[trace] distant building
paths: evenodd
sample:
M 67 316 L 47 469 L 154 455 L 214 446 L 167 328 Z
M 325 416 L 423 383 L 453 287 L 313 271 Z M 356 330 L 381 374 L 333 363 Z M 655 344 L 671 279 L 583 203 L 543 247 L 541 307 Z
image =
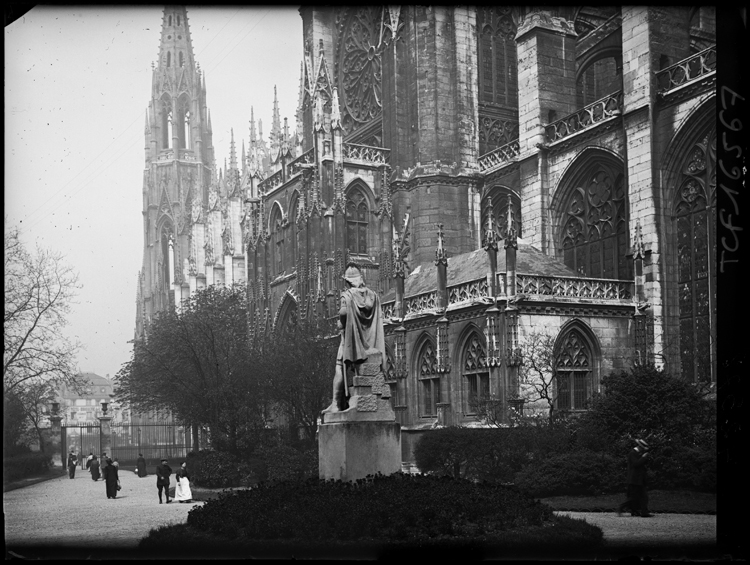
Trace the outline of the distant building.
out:
M 110 379 L 93 373 L 80 373 L 88 383 L 80 394 L 73 389 L 63 385 L 58 393 L 58 401 L 60 405 L 60 414 L 63 418 L 62 426 L 89 425 L 99 425 L 98 417 L 102 415 L 102 402 L 108 402 L 107 414 L 113 418 L 112 423 L 129 423 L 129 411 L 113 400 L 114 384 Z

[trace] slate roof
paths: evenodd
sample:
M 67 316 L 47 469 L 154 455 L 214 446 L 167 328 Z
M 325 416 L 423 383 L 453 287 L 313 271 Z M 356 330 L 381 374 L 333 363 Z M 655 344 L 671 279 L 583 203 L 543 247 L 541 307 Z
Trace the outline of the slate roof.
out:
M 557 259 L 549 256 L 519 238 L 516 259 L 516 272 L 520 274 L 550 276 L 579 277 L 578 273 Z M 487 253 L 483 248 L 477 250 L 448 258 L 447 275 L 447 287 L 480 279 L 486 277 L 490 269 Z M 435 289 L 437 284 L 437 268 L 433 261 L 414 268 L 405 281 L 404 297 L 409 297 L 418 295 Z M 497 254 L 497 272 L 502 273 L 506 271 L 505 250 L 501 247 Z M 391 289 L 380 301 L 387 302 L 395 298 L 395 290 Z

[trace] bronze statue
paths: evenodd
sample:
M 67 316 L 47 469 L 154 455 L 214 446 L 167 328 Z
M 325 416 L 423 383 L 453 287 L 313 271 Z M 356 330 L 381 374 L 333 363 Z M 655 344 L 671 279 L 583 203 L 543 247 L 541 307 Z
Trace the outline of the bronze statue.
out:
M 336 412 L 346 409 L 349 392 L 346 376 L 347 369 L 352 370 L 356 373 L 357 366 L 368 360 L 368 351 L 376 350 L 382 353 L 381 364 L 385 361 L 385 346 L 380 301 L 376 293 L 365 286 L 360 270 L 350 262 L 343 277 L 346 287 L 341 296 L 338 326 L 341 336 L 337 357 L 333 386 L 333 397 L 331 405 L 323 412 Z

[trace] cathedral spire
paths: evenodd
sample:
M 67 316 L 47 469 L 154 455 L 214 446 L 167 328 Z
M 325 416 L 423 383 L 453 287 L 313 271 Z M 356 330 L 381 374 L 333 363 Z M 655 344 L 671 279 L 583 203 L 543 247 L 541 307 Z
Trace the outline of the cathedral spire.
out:
M 230 130 L 230 160 L 229 165 L 231 170 L 237 169 L 237 160 L 235 143 L 233 133 L 233 127 Z
M 186 6 L 166 5 L 163 11 L 163 15 L 158 64 L 159 69 L 169 69 L 176 73 L 182 69 L 188 69 L 193 73 L 196 67 L 188 22 Z
M 270 135 L 272 148 L 275 149 L 281 145 L 282 137 L 280 118 L 277 95 L 277 88 L 275 84 L 274 89 L 274 98 L 273 109 L 272 126 Z

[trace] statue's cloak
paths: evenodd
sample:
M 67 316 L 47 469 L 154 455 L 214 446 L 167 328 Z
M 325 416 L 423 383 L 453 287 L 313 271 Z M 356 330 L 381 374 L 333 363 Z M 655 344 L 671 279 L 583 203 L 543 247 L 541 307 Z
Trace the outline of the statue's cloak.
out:
M 385 352 L 384 330 L 382 321 L 380 299 L 376 293 L 364 286 L 348 288 L 341 293 L 341 310 L 346 312 L 345 325 L 338 358 L 353 365 L 367 360 L 366 350 L 373 348 L 381 352 L 381 366 L 385 372 L 386 357 Z

